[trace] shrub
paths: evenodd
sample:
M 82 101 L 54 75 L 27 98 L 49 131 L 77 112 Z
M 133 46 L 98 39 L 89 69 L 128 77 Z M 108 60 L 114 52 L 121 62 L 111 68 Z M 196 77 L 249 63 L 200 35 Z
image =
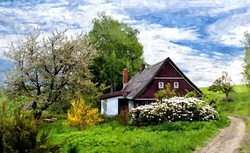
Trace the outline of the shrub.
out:
M 128 119 L 129 121 L 128 116 L 128 112 L 130 112 L 126 109 L 122 110 L 121 110 L 119 115 L 117 117 L 117 121 L 122 125 L 127 125 L 128 123 Z
M 194 97 L 198 97 L 198 93 L 195 91 L 188 91 L 186 88 L 185 92 L 186 90 L 186 93 L 184 97 L 187 98 Z
M 67 152 L 70 153 L 79 153 L 79 148 L 78 147 L 73 145 L 73 144 L 70 143 L 68 146 L 68 148 L 69 148 Z
M 163 99 L 163 100 L 161 104 L 157 103 L 152 103 L 148 105 L 142 106 L 132 109 L 129 113 L 130 119 L 131 117 L 130 123 L 133 125 L 142 126 L 140 125 L 145 125 L 156 124 L 164 122 L 185 121 L 206 121 L 219 118 L 218 117 L 218 113 L 214 108 L 207 104 L 203 101 L 196 98 L 172 97 L 174 98 L 167 99 Z
M 71 110 L 68 110 L 68 114 L 67 118 L 71 125 L 76 126 L 81 130 L 85 129 L 91 126 L 95 125 L 103 120 L 100 116 L 99 118 L 98 109 L 96 108 L 92 108 L 89 106 L 85 105 L 84 100 L 81 98 L 77 99 L 72 100 L 71 105 L 72 105 Z
M 165 99 L 167 98 L 171 98 L 177 95 L 176 91 L 174 90 L 176 89 L 172 89 L 172 91 L 169 83 L 167 83 L 164 89 L 161 89 L 157 91 L 154 95 L 155 99 L 159 101 L 160 102 L 161 102 Z
M 21 106 L 15 110 L 15 111 L 13 116 L 9 116 L 1 119 L 1 127 L 0 131 L 2 139 L 3 146 L 5 151 L 8 152 L 32 153 L 39 152 L 48 152 L 52 151 L 55 152 L 58 148 L 59 150 L 59 146 L 55 145 L 48 145 L 47 142 L 49 131 L 45 132 L 44 131 L 38 139 L 39 127 L 38 129 L 39 124 L 34 118 L 32 112 L 25 112 L 21 110 Z
M 219 99 L 220 99 L 218 96 L 214 95 L 208 95 L 204 94 L 202 97 L 203 102 L 204 101 L 209 105 L 216 109 L 217 109 L 218 105 L 220 101 Z
M 220 101 L 223 102 L 233 102 L 235 100 L 233 98 L 227 97 L 229 98 L 225 97 Z

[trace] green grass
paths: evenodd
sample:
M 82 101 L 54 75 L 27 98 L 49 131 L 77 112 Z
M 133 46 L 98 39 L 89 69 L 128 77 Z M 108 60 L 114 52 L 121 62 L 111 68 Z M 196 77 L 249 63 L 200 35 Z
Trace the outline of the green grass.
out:
M 186 153 L 194 151 L 197 147 L 202 145 L 207 139 L 215 135 L 218 131 L 218 129 L 224 127 L 228 125 L 227 118 L 222 118 L 219 122 L 219 120 L 208 122 L 183 122 L 165 123 L 161 125 L 142 127 L 138 128 L 129 126 L 122 126 L 117 123 L 113 121 L 109 124 L 105 124 L 93 127 L 83 131 L 74 131 L 70 132 L 60 133 L 53 132 L 50 138 L 54 144 L 64 144 L 59 152 L 69 152 L 70 148 L 75 147 L 81 152 L 86 152 L 90 153 L 94 152 L 121 153 L 127 152 L 136 153 L 167 152 L 179 152 Z M 52 124 L 50 125 L 53 126 L 60 127 L 60 122 Z
M 234 102 L 219 102 L 217 103 L 218 111 L 223 115 L 227 115 L 225 116 L 231 115 L 250 116 L 250 94 L 249 89 L 245 86 L 247 85 L 236 85 L 234 89 L 235 89 L 235 92 L 232 93 L 228 96 L 234 99 Z M 214 97 L 215 97 L 219 100 L 226 96 L 225 95 L 221 93 L 217 92 L 216 93 L 207 90 L 208 88 L 206 87 L 201 88 L 201 89 L 204 95 L 205 94 Z

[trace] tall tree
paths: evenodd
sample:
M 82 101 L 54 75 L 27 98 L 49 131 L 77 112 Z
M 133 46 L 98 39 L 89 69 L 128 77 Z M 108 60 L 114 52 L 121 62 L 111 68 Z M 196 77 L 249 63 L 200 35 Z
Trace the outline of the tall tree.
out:
M 227 72 L 223 72 L 222 76 L 214 81 L 212 85 L 211 86 L 210 85 L 208 89 L 209 91 L 218 92 L 218 91 L 224 93 L 226 97 L 226 101 L 228 100 L 229 96 L 230 93 L 234 92 L 234 87 L 231 83 L 232 81 Z
M 145 62 L 142 57 L 143 53 L 143 47 L 138 41 L 137 35 L 139 34 L 139 31 L 131 27 L 124 23 L 117 20 L 113 19 L 105 14 L 105 12 L 98 13 L 98 18 L 93 19 L 93 29 L 89 33 L 90 38 L 92 43 L 96 45 L 97 51 L 97 56 L 94 60 L 94 63 L 91 69 L 94 76 L 93 81 L 96 83 L 103 83 L 107 85 L 107 86 L 111 86 L 111 91 L 121 90 L 122 86 L 122 70 L 126 67 L 129 71 L 129 75 L 130 77 L 140 70 L 140 65 Z
M 245 80 L 248 87 L 250 88 L 250 35 L 249 33 L 245 33 L 245 41 L 243 42 L 245 45 L 245 54 L 244 58 L 243 71 L 244 80 Z
M 90 80 L 91 74 L 88 67 L 96 54 L 96 50 L 91 44 L 89 39 L 86 35 L 80 34 L 68 38 L 65 33 L 67 31 L 59 32 L 56 31 L 52 33 L 51 37 L 40 39 L 40 33 L 38 32 L 27 37 L 21 42 L 19 46 L 15 46 L 13 43 L 8 46 L 8 50 L 5 54 L 13 64 L 13 69 L 6 74 L 5 82 L 6 86 L 5 88 L 7 95 L 14 96 L 23 95 L 34 98 L 33 107 L 40 106 L 36 108 L 41 111 L 47 109 L 52 103 L 58 102 L 58 106 L 63 102 L 69 102 L 76 91 L 86 95 L 91 95 L 92 90 L 96 90 L 94 85 Z

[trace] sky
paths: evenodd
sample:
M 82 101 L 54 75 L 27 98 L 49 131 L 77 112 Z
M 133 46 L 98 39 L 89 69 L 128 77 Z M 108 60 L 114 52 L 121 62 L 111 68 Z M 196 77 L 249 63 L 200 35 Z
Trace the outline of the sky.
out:
M 143 57 L 147 63 L 154 64 L 168 57 L 183 71 L 185 75 L 199 87 L 211 85 L 215 79 L 221 77 L 223 71 L 227 71 L 234 84 L 243 84 L 242 68 L 244 53 L 244 33 L 250 29 L 250 0 L 153 0 L 54 0 L 0 0 L 0 59 L 6 59 L 3 55 L 7 45 L 12 42 L 16 44 L 28 34 L 28 33 L 40 28 L 42 37 L 50 36 L 52 31 L 62 31 L 68 28 L 67 35 L 74 35 L 81 32 L 86 33 L 92 29 L 92 20 L 97 17 L 97 13 L 104 11 L 113 18 L 121 22 L 125 22 L 130 26 L 139 30 L 140 34 L 138 36 L 139 42 L 143 45 L 144 51 Z M 0 65 L 1 69 L 5 65 Z

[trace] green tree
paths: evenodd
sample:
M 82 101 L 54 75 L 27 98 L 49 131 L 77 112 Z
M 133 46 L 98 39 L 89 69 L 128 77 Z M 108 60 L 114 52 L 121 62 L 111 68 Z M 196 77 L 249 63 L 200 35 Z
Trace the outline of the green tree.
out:
M 243 71 L 244 80 L 245 80 L 248 87 L 250 88 L 250 35 L 249 33 L 245 33 L 245 41 L 243 42 L 245 45 L 245 54 L 244 58 Z
M 218 91 L 224 93 L 226 97 L 226 100 L 228 100 L 229 96 L 230 93 L 234 92 L 234 87 L 231 83 L 232 81 L 227 72 L 224 71 L 222 74 L 222 76 L 214 81 L 212 85 L 211 86 L 210 85 L 208 89 L 209 91 L 218 92 Z
M 90 67 L 94 76 L 93 81 L 94 82 L 99 84 L 103 83 L 107 86 L 110 86 L 112 91 L 120 90 L 122 87 L 122 70 L 126 67 L 129 71 L 129 77 L 133 76 L 137 71 L 138 73 L 140 69 L 140 65 L 145 62 L 142 57 L 143 53 L 143 47 L 138 41 L 137 35 L 139 34 L 139 31 L 131 27 L 124 23 L 114 19 L 102 12 L 98 14 L 98 18 L 93 19 L 93 29 L 89 33 L 90 38 L 92 43 L 96 45 L 97 51 L 97 56 L 94 60 L 93 66 Z
M 7 95 L 15 97 L 22 95 L 33 98 L 34 99 L 33 108 L 37 108 L 37 111 L 40 113 L 54 103 L 60 105 L 69 101 L 76 92 L 86 95 L 90 95 L 96 91 L 95 85 L 90 81 L 91 75 L 88 67 L 96 54 L 96 50 L 91 44 L 89 39 L 86 35 L 80 34 L 68 38 L 65 33 L 67 31 L 59 32 L 56 31 L 52 33 L 51 37 L 40 39 L 40 34 L 39 32 L 32 34 L 22 41 L 19 46 L 15 46 L 13 43 L 8 46 L 9 51 L 4 53 L 11 61 L 13 63 L 13 67 L 12 71 L 8 72 L 4 81 L 6 85 L 5 90 Z

